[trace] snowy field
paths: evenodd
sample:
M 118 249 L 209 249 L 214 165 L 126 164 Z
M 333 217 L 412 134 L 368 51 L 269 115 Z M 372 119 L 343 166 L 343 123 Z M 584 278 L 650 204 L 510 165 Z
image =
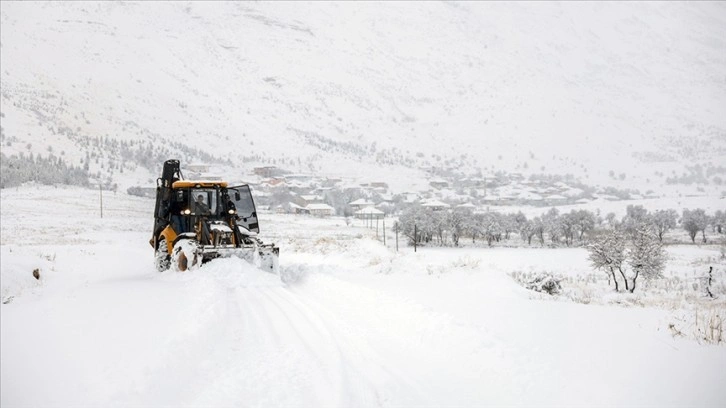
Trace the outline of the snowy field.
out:
M 641 286 L 634 294 L 613 294 L 605 274 L 591 271 L 584 248 L 423 248 L 415 253 L 401 240 L 398 254 L 390 230 L 386 247 L 376 237 L 375 231 L 339 218 L 323 219 L 261 214 L 262 239 L 281 246 L 281 277 L 258 271 L 239 260 L 219 259 L 189 273 L 155 272 L 150 245 L 153 200 L 106 193 L 102 220 L 98 209 L 98 192 L 73 188 L 27 187 L 1 191 L 0 269 L 2 274 L 0 404 L 4 407 L 154 406 L 309 407 L 434 406 L 480 407 L 491 405 L 540 406 L 726 406 L 726 347 L 698 338 L 703 319 L 726 315 L 725 266 L 717 245 L 669 245 L 665 280 Z M 524 289 L 517 281 L 544 271 L 562 278 L 563 294 L 555 297 Z M 721 299 L 705 300 L 698 282 L 713 265 Z M 40 280 L 31 275 L 37 267 Z

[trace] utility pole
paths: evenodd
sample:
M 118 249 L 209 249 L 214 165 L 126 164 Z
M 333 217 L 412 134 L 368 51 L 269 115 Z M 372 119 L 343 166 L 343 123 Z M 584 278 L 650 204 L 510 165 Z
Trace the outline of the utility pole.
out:
M 384 217 L 382 221 L 383 234 L 383 238 L 384 248 L 386 245 L 386 234 L 385 223 L 385 219 Z
M 414 251 L 417 252 L 417 227 L 415 223 L 414 228 Z
M 102 189 L 102 185 L 103 184 L 99 183 L 100 201 L 100 218 L 103 218 L 103 200 Z
M 397 253 L 399 249 L 398 246 L 398 238 L 399 224 L 397 221 L 394 225 L 396 237 L 396 251 Z

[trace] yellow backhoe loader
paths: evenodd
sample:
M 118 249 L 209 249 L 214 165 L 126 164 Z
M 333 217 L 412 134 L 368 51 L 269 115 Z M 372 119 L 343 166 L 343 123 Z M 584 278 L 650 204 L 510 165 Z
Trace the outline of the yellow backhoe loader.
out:
M 150 243 L 155 251 L 155 264 L 158 271 L 174 270 L 184 271 L 198 267 L 203 263 L 218 257 L 230 257 L 234 256 L 245 259 L 260 268 L 278 274 L 279 248 L 273 244 L 265 244 L 257 238 L 259 231 L 258 218 L 249 185 L 228 186 L 226 181 L 205 181 L 183 180 L 178 160 L 167 160 L 164 164 L 161 177 L 157 180 L 154 229 Z

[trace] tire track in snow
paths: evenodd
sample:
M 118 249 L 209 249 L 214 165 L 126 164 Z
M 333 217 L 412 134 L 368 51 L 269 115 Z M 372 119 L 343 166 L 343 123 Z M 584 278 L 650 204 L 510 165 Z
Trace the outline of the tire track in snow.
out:
M 226 306 L 220 324 L 225 326 L 217 353 L 211 358 L 212 364 L 207 364 L 207 370 L 202 377 L 208 380 L 185 401 L 193 401 L 184 405 L 193 406 L 309 406 L 313 406 L 319 403 L 318 393 L 325 391 L 316 388 L 316 382 L 311 383 L 306 372 L 306 363 L 288 343 L 289 331 L 279 326 L 279 315 L 275 313 L 262 293 L 271 290 L 282 290 L 278 288 L 254 288 L 227 288 L 226 293 Z
M 317 265 L 313 268 L 307 264 L 289 264 L 284 272 L 294 277 L 286 289 L 287 300 L 293 303 L 293 309 L 306 309 L 305 316 L 313 316 L 327 329 L 347 367 L 347 371 L 352 372 L 349 376 L 357 388 L 366 390 L 362 395 L 360 390 L 358 396 L 365 395 L 363 406 L 371 406 L 374 400 L 376 406 L 397 405 L 425 406 L 433 405 L 431 394 L 424 385 L 419 384 L 412 376 L 406 374 L 397 365 L 397 361 L 386 358 L 371 344 L 370 337 L 367 333 L 361 336 L 349 327 L 360 326 L 354 315 L 341 319 L 338 312 L 351 298 L 343 298 L 341 303 L 331 302 L 324 304 L 320 301 L 321 297 L 315 296 L 305 289 L 308 275 L 313 277 L 315 289 L 322 283 L 314 279 L 322 276 L 344 286 L 349 284 L 333 278 L 327 274 L 339 269 L 329 265 Z M 323 285 L 325 294 L 335 293 L 338 288 L 333 288 Z M 375 325 L 371 325 L 365 332 L 376 333 Z M 355 405 L 352 401 L 341 406 Z M 396 402 L 391 401 L 390 396 L 397 398 Z M 365 385 L 357 385 L 362 380 Z M 369 291 L 361 287 L 356 289 Z
M 376 337 L 378 329 L 374 326 L 362 325 L 354 319 L 351 321 L 341 320 L 334 308 L 322 303 L 314 296 L 296 288 L 291 294 L 297 305 L 311 311 L 308 313 L 327 323 L 327 327 L 334 327 L 332 336 L 336 339 L 337 346 L 351 371 L 355 371 L 355 377 L 359 380 L 365 380 L 365 387 L 374 395 L 377 406 L 399 405 L 422 406 L 434 405 L 432 397 L 424 385 L 398 367 L 399 360 L 385 358 L 373 344 L 370 337 Z M 363 330 L 351 330 L 352 326 Z
M 383 368 L 392 367 L 393 380 L 403 381 L 409 387 L 390 390 L 390 384 L 377 384 L 393 398 L 399 399 L 404 395 L 412 399 L 416 397 L 414 405 L 516 403 L 518 400 L 502 399 L 503 395 L 517 395 L 526 388 L 532 375 L 522 370 L 524 361 L 516 351 L 492 335 L 487 330 L 457 323 L 448 316 L 430 311 L 416 304 L 356 285 L 327 274 L 315 273 L 308 276 L 305 283 L 291 288 L 301 301 L 315 310 L 316 314 L 329 324 L 333 324 L 362 350 L 366 350 L 365 358 Z M 414 394 L 413 390 L 426 390 Z M 402 405 L 398 400 L 392 404 Z M 433 395 L 440 399 L 427 398 Z M 496 367 L 500 370 L 493 370 L 489 367 Z M 508 371 L 501 371 L 502 366 Z
M 297 349 L 305 355 L 306 359 L 311 361 L 311 368 L 316 370 L 329 387 L 326 392 L 327 396 L 331 401 L 335 400 L 338 406 L 350 385 L 344 364 L 341 358 L 339 349 L 334 339 L 330 336 L 329 332 L 318 319 L 314 322 L 312 317 L 295 307 L 286 299 L 288 295 L 281 290 L 268 290 L 260 292 L 265 298 L 265 304 L 275 308 L 275 313 L 278 313 L 276 320 L 280 326 L 286 326 L 282 329 L 290 332 L 292 341 L 297 345 Z
M 351 353 L 350 344 L 342 342 L 340 336 L 335 334 L 331 326 L 306 304 L 301 301 L 291 291 L 285 290 L 283 291 L 270 291 L 265 293 L 285 314 L 291 326 L 295 327 L 307 350 L 312 354 L 318 356 L 318 360 L 324 363 L 321 368 L 329 368 L 327 376 L 334 377 L 333 383 L 336 384 L 337 393 L 336 406 L 343 406 L 347 407 L 380 405 L 380 400 L 376 390 L 370 383 L 364 374 L 352 364 L 347 355 Z
M 291 291 L 291 297 L 299 306 L 307 309 L 330 328 L 344 359 L 355 372 L 355 377 L 365 380 L 366 386 L 374 395 L 378 406 L 428 406 L 435 405 L 433 396 L 425 384 L 421 384 L 416 376 L 412 376 L 404 367 L 400 366 L 401 361 L 384 355 L 375 343 L 386 336 L 378 326 L 362 319 L 358 320 L 355 315 L 347 316 L 344 311 L 345 307 L 339 303 L 326 303 L 315 293 L 311 293 L 298 287 Z M 328 293 L 335 293 L 337 288 L 326 287 L 322 289 Z M 346 298 L 345 303 L 356 303 L 354 298 Z M 367 302 L 363 307 L 370 307 Z M 344 315 L 341 319 L 341 309 Z

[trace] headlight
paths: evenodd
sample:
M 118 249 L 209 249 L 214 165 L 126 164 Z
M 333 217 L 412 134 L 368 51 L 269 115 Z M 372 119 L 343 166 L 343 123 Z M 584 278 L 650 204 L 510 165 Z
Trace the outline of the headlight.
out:
M 190 209 L 185 209 L 182 211 L 182 215 L 189 215 L 191 213 Z
M 227 213 L 231 215 L 236 213 L 235 209 L 230 209 L 227 211 L 229 212 Z

